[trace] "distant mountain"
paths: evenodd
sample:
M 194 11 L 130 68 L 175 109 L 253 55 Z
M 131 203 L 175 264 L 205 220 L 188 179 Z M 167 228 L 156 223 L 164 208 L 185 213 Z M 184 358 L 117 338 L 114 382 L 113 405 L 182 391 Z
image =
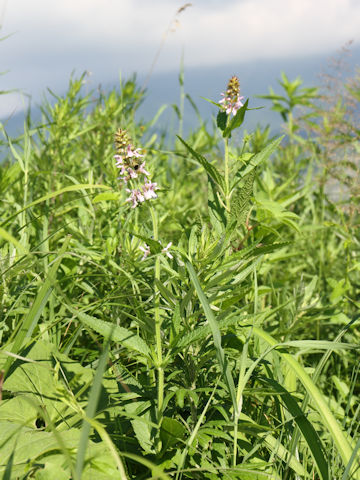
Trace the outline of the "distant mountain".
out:
M 322 55 L 311 56 L 311 57 L 269 60 L 257 60 L 214 67 L 185 68 L 185 92 L 189 94 L 196 104 L 203 118 L 210 121 L 212 113 L 216 113 L 216 108 L 204 100 L 203 97 L 218 101 L 220 97 L 220 93 L 225 90 L 228 79 L 233 75 L 237 75 L 240 80 L 242 95 L 250 99 L 250 107 L 264 106 L 264 109 L 248 112 L 246 119 L 246 129 L 253 129 L 258 122 L 264 125 L 271 124 L 273 131 L 279 130 L 281 122 L 279 115 L 271 110 L 269 101 L 253 98 L 259 94 L 267 94 L 271 85 L 277 94 L 282 91 L 277 81 L 283 70 L 291 80 L 299 76 L 304 80 L 304 86 L 317 86 L 321 84 L 320 73 L 328 71 L 329 57 Z M 154 73 L 148 82 L 146 99 L 140 107 L 137 115 L 137 119 L 150 120 L 162 105 L 166 104 L 170 106 L 159 119 L 158 127 L 166 129 L 172 121 L 175 129 L 177 121 L 170 104 L 178 104 L 180 91 L 179 82 L 179 72 L 170 72 L 166 73 Z M 6 130 L 10 136 L 15 135 L 23 130 L 24 113 L 20 112 L 9 119 L 6 123 Z M 187 100 L 185 106 L 184 127 L 185 133 L 197 125 L 197 116 Z M 351 54 L 346 61 L 351 72 L 356 65 L 360 66 L 360 47 L 351 49 Z M 116 79 L 104 79 L 103 84 L 108 90 L 119 83 Z M 35 120 L 40 119 L 40 112 L 38 106 L 32 104 L 32 115 Z M 138 75 L 138 82 L 140 86 L 144 81 L 144 76 Z
M 278 82 L 281 72 L 285 72 L 289 79 L 292 80 L 299 76 L 303 79 L 305 87 L 320 86 L 323 81 L 321 74 L 330 71 L 328 67 L 331 59 L 322 55 L 290 59 L 264 60 L 257 60 L 236 64 L 231 64 L 218 67 L 185 68 L 185 92 L 189 94 L 195 102 L 203 118 L 210 118 L 212 113 L 216 113 L 216 108 L 201 98 L 203 97 L 218 101 L 221 93 L 226 89 L 228 79 L 234 74 L 240 78 L 241 94 L 250 99 L 249 106 L 254 108 L 262 105 L 263 109 L 247 113 L 246 122 L 246 128 L 251 129 L 258 123 L 265 125 L 269 123 L 274 130 L 278 130 L 282 121 L 279 114 L 271 110 L 271 102 L 253 97 L 257 95 L 269 94 L 269 86 L 273 88 L 276 93 L 281 93 L 281 88 Z M 180 90 L 177 71 L 168 73 L 154 74 L 149 82 L 147 97 L 140 109 L 139 114 L 148 119 L 153 117 L 161 105 L 166 104 L 178 103 Z M 346 60 L 351 74 L 355 66 L 360 66 L 360 47 L 351 49 L 351 55 Z M 196 126 L 196 116 L 188 101 L 185 110 L 184 127 L 190 128 Z M 167 118 L 159 123 L 167 126 L 169 118 Z M 345 71 L 345 78 L 349 75 Z

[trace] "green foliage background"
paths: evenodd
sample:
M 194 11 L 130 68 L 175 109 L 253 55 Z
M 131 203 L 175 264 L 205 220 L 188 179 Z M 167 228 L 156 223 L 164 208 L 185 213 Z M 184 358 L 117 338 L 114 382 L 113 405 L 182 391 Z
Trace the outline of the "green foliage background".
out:
M 132 78 L 109 93 L 82 95 L 83 78 L 71 79 L 67 94 L 42 104 L 42 123 L 36 126 L 28 114 L 21 137 L 9 138 L 2 124 L 2 148 L 9 154 L 0 167 L 0 266 L 1 272 L 0 337 L 1 341 L 0 474 L 3 479 L 148 479 L 152 478 L 175 479 L 359 479 L 360 420 L 359 357 L 360 240 L 359 231 L 359 130 L 353 105 L 360 100 L 360 84 L 356 75 L 329 96 L 282 75 L 281 84 L 285 95 L 267 95 L 286 122 L 284 137 L 272 138 L 269 126 L 250 133 L 239 129 L 252 102 L 246 104 L 231 121 L 220 114 L 212 129 L 200 118 L 198 128 L 182 139 L 183 102 L 173 110 L 179 119 L 179 132 L 156 132 L 156 118 L 146 124 L 134 119 L 143 95 Z M 136 145 L 145 151 L 147 166 L 159 187 L 157 199 L 132 209 L 127 202 L 115 168 L 113 138 L 118 127 L 126 129 Z M 139 246 L 150 245 L 151 253 L 145 260 Z M 161 251 L 171 241 L 171 258 Z

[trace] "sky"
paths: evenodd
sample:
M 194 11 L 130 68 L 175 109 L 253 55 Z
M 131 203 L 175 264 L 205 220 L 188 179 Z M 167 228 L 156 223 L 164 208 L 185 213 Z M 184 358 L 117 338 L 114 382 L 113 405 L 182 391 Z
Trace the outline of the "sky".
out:
M 18 89 L 31 97 L 33 102 L 39 102 L 47 87 L 60 94 L 66 89 L 71 72 L 91 71 L 91 81 L 93 85 L 118 81 L 120 71 L 123 76 L 136 72 L 144 77 L 151 72 L 156 73 L 178 71 L 182 54 L 186 67 L 222 68 L 226 64 L 240 64 L 247 61 L 263 61 L 300 58 L 322 54 L 330 55 L 351 39 L 357 47 L 360 42 L 360 0 L 193 0 L 190 5 L 183 1 L 173 0 L 0 0 L 0 37 L 10 36 L 0 42 L 1 72 L 7 72 L 0 77 L 0 90 Z M 23 109 L 28 97 L 18 93 L 12 93 L 0 96 L 0 118 L 4 118 Z

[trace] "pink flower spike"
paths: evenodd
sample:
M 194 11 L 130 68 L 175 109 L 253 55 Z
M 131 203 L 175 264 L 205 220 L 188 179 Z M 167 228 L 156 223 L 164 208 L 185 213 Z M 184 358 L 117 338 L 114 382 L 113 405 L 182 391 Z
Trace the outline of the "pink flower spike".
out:
M 114 159 L 116 160 L 116 164 L 117 166 L 122 164 L 123 163 L 123 159 L 122 156 L 118 155 L 114 155 Z
M 145 176 L 149 176 L 151 174 L 144 168 L 145 166 L 145 162 L 144 162 L 139 166 L 138 171 L 139 172 L 145 175 Z
M 161 250 L 161 252 L 166 254 L 168 257 L 168 258 L 172 259 L 173 257 L 173 255 L 168 251 L 172 244 L 172 242 L 169 242 L 167 246 Z
M 145 260 L 150 253 L 150 248 L 145 242 L 145 246 L 143 247 L 144 246 L 139 246 L 139 248 L 144 254 L 141 260 Z

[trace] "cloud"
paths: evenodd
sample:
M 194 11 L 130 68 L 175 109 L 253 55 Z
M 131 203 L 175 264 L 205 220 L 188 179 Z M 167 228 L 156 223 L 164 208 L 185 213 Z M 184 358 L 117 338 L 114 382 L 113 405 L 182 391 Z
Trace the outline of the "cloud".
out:
M 253 58 L 265 58 L 300 55 L 330 51 L 352 38 L 358 40 L 360 36 L 360 3 L 349 0 L 275 0 L 254 0 L 207 2 L 195 0 L 192 6 L 180 15 L 177 31 L 169 33 L 164 49 L 164 57 L 159 59 L 159 68 L 165 70 L 178 67 L 179 59 L 177 55 L 185 44 L 187 61 L 192 65 L 210 65 Z M 4 25 L 7 31 L 12 30 L 17 32 L 11 41 L 13 52 L 25 63 L 39 62 L 39 58 L 67 56 L 75 62 L 75 54 L 103 55 L 107 58 L 114 54 L 114 62 L 139 71 L 146 71 L 174 14 L 183 2 L 163 0 L 53 0 L 11 0 L 7 5 Z
M 351 39 L 360 40 L 360 3 L 355 4 L 349 0 L 300 0 L 248 0 L 229 3 L 223 2 L 224 8 L 211 11 L 202 6 L 194 11 L 184 23 L 184 38 L 186 42 L 187 62 L 193 65 L 235 62 L 252 59 L 294 57 L 330 52 L 338 48 Z
M 160 0 L 0 0 L 0 14 L 3 25 L 2 36 L 13 33 L 11 37 L 0 43 L 1 70 L 10 70 L 9 74 L 1 78 L 8 88 L 22 88 L 36 96 L 49 84 L 53 89 L 65 85 L 71 71 L 75 69 L 79 72 L 90 70 L 99 81 L 117 77 L 120 70 L 126 75 L 135 71 L 144 74 L 148 72 L 161 44 L 162 48 L 156 66 L 156 72 L 178 70 L 183 48 L 186 66 L 219 66 L 229 63 L 239 63 L 243 61 L 303 56 L 322 53 L 332 53 L 350 39 L 360 40 L 360 2 L 352 0 L 231 0 L 216 1 L 194 0 L 191 6 L 173 20 L 176 12 L 185 2 Z

